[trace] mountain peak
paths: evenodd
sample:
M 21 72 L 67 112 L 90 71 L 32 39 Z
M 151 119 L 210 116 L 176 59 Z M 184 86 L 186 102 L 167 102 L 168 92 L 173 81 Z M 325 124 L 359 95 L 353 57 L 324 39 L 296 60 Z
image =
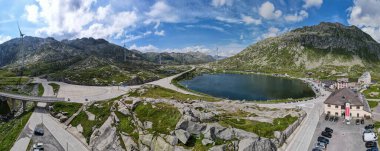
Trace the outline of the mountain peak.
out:
M 325 36 L 339 38 L 350 38 L 365 41 L 372 42 L 376 42 L 371 36 L 364 32 L 362 30 L 355 26 L 347 26 L 340 23 L 322 22 L 320 24 L 311 26 L 305 26 L 301 28 L 295 29 L 290 32 L 290 34 L 315 35 L 322 37 Z

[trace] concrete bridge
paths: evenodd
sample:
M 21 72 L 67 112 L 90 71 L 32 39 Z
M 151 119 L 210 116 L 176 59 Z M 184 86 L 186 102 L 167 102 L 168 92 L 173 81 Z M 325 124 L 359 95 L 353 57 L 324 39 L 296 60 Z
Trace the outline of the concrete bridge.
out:
M 18 100 L 22 101 L 23 109 L 24 110 L 25 110 L 27 101 L 38 102 L 52 103 L 55 102 L 61 102 L 65 101 L 65 98 L 49 97 L 43 97 L 27 96 L 23 95 L 13 94 L 8 93 L 0 92 L 0 100 L 3 101 L 10 101 L 12 103 L 12 107 L 16 107 L 15 106 L 14 104 L 16 100 Z

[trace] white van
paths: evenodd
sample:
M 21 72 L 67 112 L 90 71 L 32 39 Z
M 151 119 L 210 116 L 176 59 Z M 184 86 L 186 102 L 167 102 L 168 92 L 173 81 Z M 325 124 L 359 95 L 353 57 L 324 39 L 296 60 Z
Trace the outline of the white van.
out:
M 373 132 L 365 133 L 367 132 L 363 133 L 363 139 L 365 142 L 372 141 L 376 141 L 377 139 L 377 135 Z

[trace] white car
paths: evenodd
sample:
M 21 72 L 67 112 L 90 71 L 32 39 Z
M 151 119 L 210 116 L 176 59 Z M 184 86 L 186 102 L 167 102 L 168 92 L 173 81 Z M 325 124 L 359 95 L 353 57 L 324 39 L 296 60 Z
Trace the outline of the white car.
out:
M 33 149 L 34 151 L 39 150 L 37 151 L 42 150 L 43 150 L 43 143 L 37 143 L 33 145 Z
M 368 132 L 366 133 L 367 132 L 363 133 L 363 140 L 366 142 L 373 141 L 377 141 L 377 135 L 373 132 Z

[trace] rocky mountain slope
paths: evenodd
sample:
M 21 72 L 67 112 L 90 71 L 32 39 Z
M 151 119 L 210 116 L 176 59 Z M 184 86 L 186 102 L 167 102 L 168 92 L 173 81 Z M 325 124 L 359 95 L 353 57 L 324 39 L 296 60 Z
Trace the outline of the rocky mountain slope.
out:
M 278 73 L 278 72 L 294 74 L 303 74 L 310 71 L 316 73 L 321 77 L 326 77 L 333 76 L 340 73 L 346 73 L 350 76 L 358 76 L 355 74 L 360 74 L 365 70 L 369 70 L 374 72 L 378 70 L 380 59 L 380 44 L 375 41 L 372 37 L 365 33 L 355 26 L 347 26 L 337 23 L 327 23 L 323 22 L 318 25 L 305 27 L 296 29 L 277 37 L 265 39 L 248 47 L 235 56 L 210 64 L 216 68 L 224 70 L 236 70 Z
M 108 42 L 103 39 L 84 38 L 80 39 L 58 41 L 52 38 L 25 37 L 22 46 L 19 38 L 13 39 L 0 45 L 0 67 L 7 68 L 17 72 L 22 62 L 22 54 L 20 50 L 25 50 L 25 60 L 26 74 L 32 76 L 46 75 L 48 79 L 63 81 L 76 84 L 97 85 L 106 85 L 114 83 L 135 84 L 139 84 L 157 79 L 163 76 L 170 74 L 177 70 L 172 68 L 168 69 L 161 66 L 146 59 L 138 52 L 132 51 Z
M 152 62 L 159 63 L 161 59 L 161 64 L 199 64 L 211 62 L 215 61 L 215 60 L 212 56 L 199 52 L 189 52 L 185 53 L 167 52 L 160 53 L 153 52 L 149 52 L 142 54 L 146 59 Z
M 85 105 L 84 110 L 79 113 L 71 122 L 68 130 L 70 131 L 84 142 L 89 145 L 90 149 L 95 151 L 112 150 L 125 150 L 129 151 L 142 150 L 165 151 L 188 151 L 192 150 L 199 151 L 211 150 L 211 151 L 234 150 L 273 151 L 285 144 L 286 137 L 287 139 L 301 123 L 306 115 L 304 111 L 297 109 L 286 109 L 268 108 L 248 103 L 240 103 L 232 101 L 209 102 L 196 99 L 194 100 L 189 98 L 185 100 L 158 98 L 142 97 L 146 94 L 161 88 L 151 85 L 144 85 L 143 87 L 133 90 L 127 95 L 116 98 L 108 101 L 94 102 Z M 53 115 L 60 115 L 56 111 Z

